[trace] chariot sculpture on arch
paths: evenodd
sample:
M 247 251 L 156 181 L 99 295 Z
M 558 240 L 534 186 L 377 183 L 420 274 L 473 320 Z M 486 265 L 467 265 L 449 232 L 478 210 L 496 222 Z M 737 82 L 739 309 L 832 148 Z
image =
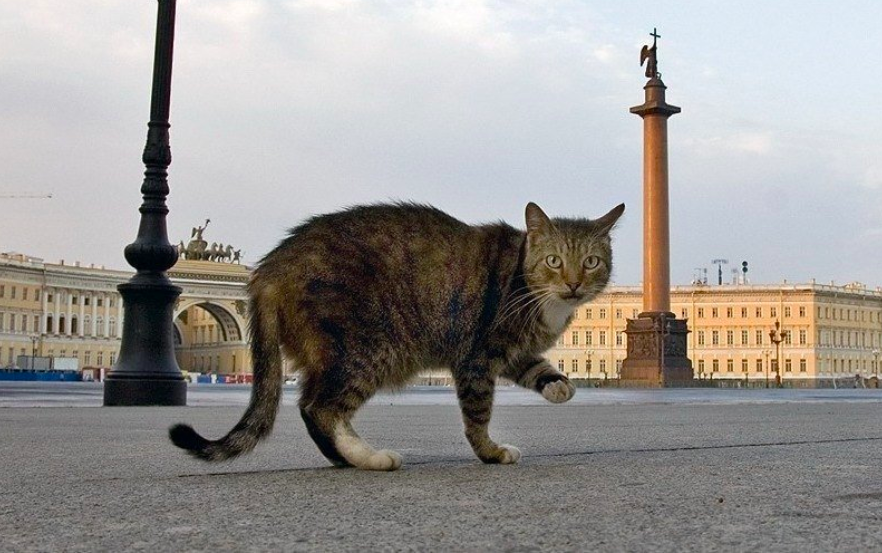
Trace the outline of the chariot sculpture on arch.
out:
M 186 246 L 182 240 L 177 247 L 181 258 L 188 260 L 209 261 L 224 263 L 232 263 L 239 264 L 241 259 L 241 250 L 234 249 L 232 245 L 225 245 L 222 243 L 213 242 L 210 247 L 208 243 L 203 237 L 203 234 L 211 220 L 207 218 L 203 226 L 196 226 L 192 230 L 190 239 Z

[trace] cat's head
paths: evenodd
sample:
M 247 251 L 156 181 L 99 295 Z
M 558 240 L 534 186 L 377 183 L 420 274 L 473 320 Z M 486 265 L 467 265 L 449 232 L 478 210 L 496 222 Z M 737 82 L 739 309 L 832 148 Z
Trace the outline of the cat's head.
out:
M 524 271 L 526 283 L 534 293 L 556 303 L 563 303 L 573 307 L 589 301 L 602 291 L 610 279 L 612 268 L 612 254 L 610 232 L 626 208 L 622 203 L 598 219 L 550 219 L 539 206 L 531 202 L 526 206 L 526 218 L 527 232 L 524 262 Z

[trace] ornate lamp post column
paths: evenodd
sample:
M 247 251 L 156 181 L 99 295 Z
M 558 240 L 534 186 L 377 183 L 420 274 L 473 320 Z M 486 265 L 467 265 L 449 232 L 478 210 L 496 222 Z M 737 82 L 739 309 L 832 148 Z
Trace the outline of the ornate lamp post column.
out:
M 649 79 L 644 87 L 645 101 L 642 105 L 631 108 L 631 112 L 640 116 L 644 122 L 644 160 L 643 181 L 644 203 L 644 247 L 643 312 L 635 319 L 628 319 L 626 333 L 628 338 L 627 357 L 624 361 L 621 373 L 621 384 L 642 387 L 665 387 L 691 385 L 693 378 L 692 363 L 687 357 L 686 339 L 688 332 L 686 320 L 678 319 L 670 309 L 670 279 L 667 130 L 667 118 L 682 111 L 677 107 L 666 103 L 664 86 L 658 68 L 656 39 L 660 37 L 655 30 L 650 34 L 654 39 L 652 47 L 644 46 L 641 52 L 641 66 L 645 62 L 647 66 L 645 74 Z
M 763 350 L 763 354 L 765 358 L 765 388 L 768 389 L 769 387 L 769 369 L 770 371 L 769 362 L 769 358 L 771 354 L 771 350 Z
M 788 334 L 788 331 L 780 329 L 780 322 L 776 320 L 775 324 L 775 328 L 769 331 L 770 340 L 776 345 L 776 356 L 775 381 L 776 387 L 780 388 L 782 387 L 781 364 L 780 345 L 786 338 Z
M 176 0 L 158 0 L 158 12 L 150 120 L 143 159 L 146 169 L 142 186 L 143 202 L 140 208 L 141 218 L 136 240 L 125 248 L 125 259 L 138 271 L 132 280 L 117 287 L 124 301 L 124 325 L 119 358 L 107 376 L 104 386 L 104 406 L 137 405 L 186 405 L 186 383 L 174 357 L 172 317 L 175 302 L 182 290 L 171 283 L 165 272 L 177 262 L 178 250 L 169 243 L 166 225 L 168 185 L 167 168 L 171 162 L 168 129 Z
M 590 380 L 593 367 L 592 364 L 592 360 L 593 350 L 589 349 L 585 349 L 586 363 L 586 374 L 588 379 Z

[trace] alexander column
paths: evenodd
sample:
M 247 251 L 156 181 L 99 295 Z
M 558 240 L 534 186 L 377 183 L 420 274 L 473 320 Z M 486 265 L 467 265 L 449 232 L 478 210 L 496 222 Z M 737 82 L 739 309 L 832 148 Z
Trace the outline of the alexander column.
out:
M 644 124 L 644 164 L 643 175 L 644 223 L 643 312 L 635 319 L 627 321 L 627 357 L 624 361 L 620 376 L 622 385 L 644 387 L 662 387 L 685 386 L 692 383 L 693 373 L 691 362 L 687 357 L 686 341 L 688 330 L 685 320 L 676 318 L 670 307 L 670 280 L 667 119 L 680 112 L 680 108 L 667 103 L 665 99 L 665 86 L 658 71 L 657 39 L 661 36 L 653 29 L 653 46 L 643 46 L 641 53 L 641 66 L 646 63 L 645 103 L 631 108 L 631 112 L 642 117 Z

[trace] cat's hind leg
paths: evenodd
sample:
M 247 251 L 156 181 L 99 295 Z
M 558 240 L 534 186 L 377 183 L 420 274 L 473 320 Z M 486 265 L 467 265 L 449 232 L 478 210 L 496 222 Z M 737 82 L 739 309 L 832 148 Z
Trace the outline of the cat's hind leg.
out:
M 310 434 L 324 456 L 337 466 L 352 466 L 367 470 L 390 471 L 396 470 L 402 466 L 402 458 L 397 452 L 389 450 L 375 450 L 356 433 L 350 424 L 351 415 L 333 409 L 323 408 L 315 409 L 301 408 L 301 413 Z
M 398 453 L 390 450 L 376 450 L 361 438 L 352 427 L 351 420 L 357 410 L 373 394 L 373 390 L 346 388 L 338 383 L 329 384 L 335 389 L 328 389 L 328 384 L 318 393 L 312 394 L 308 383 L 301 392 L 301 414 L 310 435 L 324 456 L 337 466 L 352 466 L 367 470 L 392 471 L 402 467 L 402 458 Z
M 353 467 L 340 452 L 335 443 L 332 432 L 327 432 L 316 422 L 315 415 L 304 408 L 300 408 L 300 413 L 309 434 L 323 455 L 336 466 L 341 467 Z
M 521 456 L 520 452 L 516 447 L 504 444 L 499 445 L 490 438 L 488 429 L 491 416 L 494 393 L 495 381 L 490 375 L 482 371 L 469 370 L 455 371 L 456 390 L 462 413 L 465 429 L 465 434 L 476 455 L 485 463 L 511 464 L 517 462 Z

